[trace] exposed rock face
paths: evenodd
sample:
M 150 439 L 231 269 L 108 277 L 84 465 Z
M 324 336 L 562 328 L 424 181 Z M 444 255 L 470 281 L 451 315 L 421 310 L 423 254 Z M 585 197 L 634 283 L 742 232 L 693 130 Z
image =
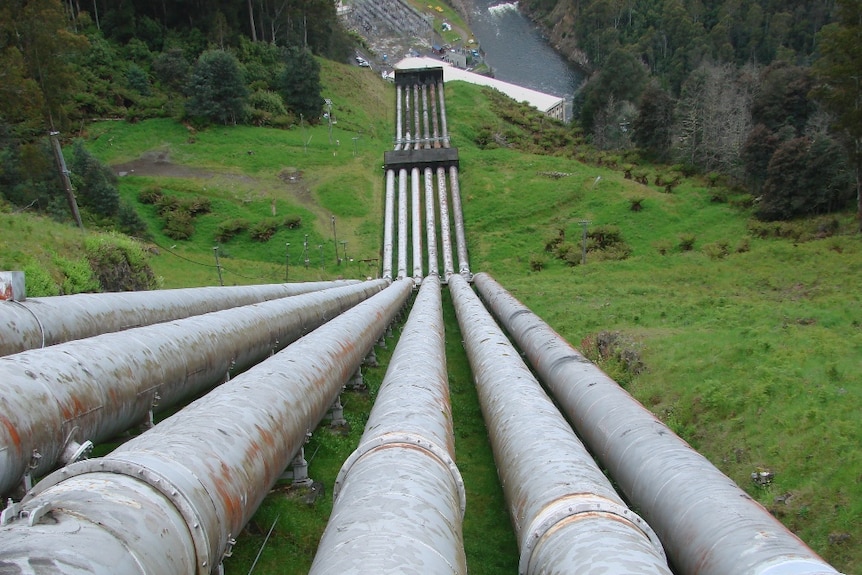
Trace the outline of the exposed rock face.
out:
M 576 66 L 586 73 L 591 72 L 592 67 L 586 54 L 578 47 L 578 40 L 574 33 L 574 26 L 576 17 L 574 4 L 569 0 L 558 0 L 554 8 L 546 15 L 531 12 L 526 5 L 522 8 L 528 16 L 541 26 L 547 35 L 552 46 Z

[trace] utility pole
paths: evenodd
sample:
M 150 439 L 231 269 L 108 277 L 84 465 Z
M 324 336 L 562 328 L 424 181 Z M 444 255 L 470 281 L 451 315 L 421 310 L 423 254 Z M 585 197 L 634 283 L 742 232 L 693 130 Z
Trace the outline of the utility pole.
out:
M 289 282 L 289 249 L 290 243 L 286 243 L 286 259 L 285 278 L 285 282 Z
M 82 230 L 84 229 L 72 186 L 69 176 L 70 172 L 67 168 L 58 139 L 59 132 L 55 131 L 51 131 L 49 135 L 60 175 L 64 185 L 70 211 L 78 227 Z
M 222 274 L 222 269 L 220 263 L 218 252 L 218 246 L 213 248 L 218 276 L 219 278 L 219 282 L 220 286 L 224 286 Z
M 333 214 L 331 217 L 331 222 L 332 226 L 333 234 L 336 256 L 336 261 L 337 265 L 341 265 L 341 259 L 338 253 L 338 243 L 336 231 L 336 219 Z
M 346 240 L 342 240 L 341 242 L 342 246 L 342 261 L 348 260 L 348 258 L 346 250 L 346 245 L 347 241 Z
M 309 259 L 308 244 L 308 234 L 305 234 L 304 247 L 303 253 L 304 259 L 305 268 L 308 269 L 310 261 Z
M 332 133 L 333 118 L 332 120 L 332 100 L 327 98 L 324 100 L 327 111 L 325 115 L 328 121 L 329 133 L 329 142 L 330 146 L 333 142 Z
M 587 232 L 587 227 L 591 222 L 588 220 L 580 220 L 578 223 L 582 226 L 583 230 L 582 237 L 582 262 L 581 260 L 582 265 L 586 264 L 586 254 Z
M 321 244 L 322 245 L 318 245 L 318 247 L 321 259 L 321 270 L 324 271 L 325 269 L 325 263 L 324 258 L 323 245 Z

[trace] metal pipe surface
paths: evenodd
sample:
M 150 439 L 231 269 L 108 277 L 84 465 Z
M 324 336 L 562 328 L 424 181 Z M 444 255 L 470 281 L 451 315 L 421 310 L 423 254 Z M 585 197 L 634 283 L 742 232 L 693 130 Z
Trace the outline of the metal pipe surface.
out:
M 382 289 L 387 282 L 378 280 L 261 303 L 61 344 L 44 349 L 32 350 L 0 358 L 0 397 L 4 398 L 0 417 L 0 493 L 7 493 L 29 472 L 33 478 L 43 475 L 59 464 L 74 460 L 87 440 L 96 443 L 110 439 L 134 425 L 147 422 L 150 411 L 168 408 L 224 381 L 230 370 L 245 369 Z
M 398 185 L 398 258 L 397 279 L 404 279 L 407 275 L 408 241 L 408 212 L 407 185 L 408 181 L 407 170 L 403 168 L 399 170 Z
M 386 185 L 384 215 L 384 231 L 383 252 L 382 275 L 384 279 L 392 279 L 393 249 L 394 208 L 395 184 L 395 173 L 393 169 L 386 170 Z
M 462 208 L 458 170 L 457 166 L 450 166 L 450 182 L 453 217 L 456 237 L 456 246 L 459 264 L 459 273 L 469 277 L 470 272 Z
M 433 174 L 431 167 L 425 167 L 424 172 L 425 204 L 426 229 L 428 260 L 428 275 L 439 275 L 436 234 L 435 201 Z
M 402 88 L 399 84 L 396 88 L 396 133 L 395 150 L 400 150 L 402 146 L 402 133 L 403 135 L 402 126 Z
M 433 84 L 429 86 L 432 115 L 433 137 L 433 148 L 441 148 L 440 137 L 440 133 L 438 119 L 436 92 L 436 88 Z
M 413 167 L 411 171 L 411 208 L 412 242 L 413 250 L 412 254 L 413 266 L 413 277 L 416 282 L 421 282 L 423 266 L 422 254 L 421 211 L 420 182 L 419 167 Z
M 430 138 L 429 113 L 428 90 L 428 86 L 424 84 L 421 86 L 422 96 L 423 122 L 425 143 L 424 148 L 429 149 L 432 147 Z
M 43 566 L 51 565 L 51 572 L 67 575 L 87 573 L 182 575 L 220 573 L 221 561 L 230 551 L 236 537 L 303 444 L 307 433 L 322 419 L 343 386 L 410 296 L 412 280 L 396 283 L 195 402 L 143 434 L 127 442 L 106 457 L 74 463 L 40 481 L 18 508 L 6 510 L 0 532 L 0 565 L 15 565 L 17 574 L 44 574 Z M 105 550 L 116 553 L 124 550 L 128 557 L 109 570 L 103 569 Z
M 358 447 L 345 462 L 336 480 L 333 492 L 333 509 L 310 571 L 311 575 L 346 573 L 375 575 L 382 574 L 467 574 L 461 527 L 465 503 L 463 482 L 454 461 L 453 426 L 449 398 L 439 277 L 429 276 L 423 283 L 391 359 Z
M 610 474 L 629 500 L 637 507 L 659 535 L 672 562 L 681 575 L 823 575 L 838 573 L 732 481 L 692 448 L 598 368 L 585 358 L 544 322 L 507 292 L 486 273 L 474 275 L 474 285 L 484 300 L 512 337 L 575 427 L 580 436 Z
M 357 283 L 356 279 L 339 281 L 245 286 L 211 287 L 75 295 L 32 298 L 19 302 L 0 300 L 0 356 L 11 354 L 111 332 L 184 318 L 249 304 Z
M 520 575 L 536 575 L 548 573 L 577 573 L 583 575 L 622 575 L 639 574 L 672 575 L 658 539 L 648 525 L 626 506 L 522 360 L 463 277 L 454 274 L 449 280 L 449 287 L 475 381 L 496 464 L 517 537 L 520 552 L 519 571 Z
M 439 166 L 437 169 L 438 193 L 438 197 L 440 213 L 440 223 L 444 276 L 445 280 L 454 273 L 454 266 L 452 250 L 450 224 L 446 183 L 445 169 Z
M 437 83 L 437 89 L 439 96 L 440 111 L 443 145 L 446 149 L 450 147 L 450 143 L 447 125 L 445 106 L 444 84 L 442 80 Z
M 421 143 L 422 135 L 420 123 L 420 113 L 419 88 L 418 84 L 414 84 L 413 87 L 414 115 L 414 128 L 415 140 L 414 149 L 421 149 Z

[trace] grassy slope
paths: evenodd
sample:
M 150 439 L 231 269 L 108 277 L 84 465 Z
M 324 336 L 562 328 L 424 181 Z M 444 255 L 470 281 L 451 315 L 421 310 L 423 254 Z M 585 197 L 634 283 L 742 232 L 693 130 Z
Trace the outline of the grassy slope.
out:
M 854 543 L 862 538 L 862 427 L 857 423 L 862 403 L 862 315 L 857 287 L 862 281 L 862 243 L 856 234 L 802 243 L 748 238 L 749 252 L 733 253 L 746 236 L 747 215 L 711 201 L 708 189 L 686 182 L 670 194 L 623 179 L 622 173 L 553 158 L 522 155 L 509 150 L 478 151 L 469 141 L 470 123 L 486 121 L 473 91 L 458 84 L 447 87 L 449 123 L 461 153 L 462 192 L 472 270 L 490 272 L 574 345 L 602 330 L 618 330 L 635 341 L 649 370 L 629 383 L 629 390 L 828 560 L 847 573 L 862 572 L 862 554 Z M 571 241 L 579 241 L 581 218 L 598 225 L 617 225 L 634 252 L 626 261 L 593 262 L 572 268 L 555 259 L 542 272 L 530 272 L 529 255 L 542 253 L 546 240 L 561 226 Z M 676 247 L 682 234 L 696 235 L 695 251 L 660 254 L 654 245 L 664 242 Z M 754 487 L 749 475 L 760 467 L 775 472 L 775 481 L 767 488 Z M 700 249 L 719 240 L 729 243 L 731 254 L 722 259 L 711 259 Z M 643 212 L 631 212 L 629 198 L 645 198 Z M 546 170 L 572 174 L 556 180 L 539 175 Z M 775 502 L 777 495 L 792 494 L 786 503 Z M 845 216 L 845 228 L 852 229 L 852 216 Z M 843 533 L 851 535 L 849 541 L 838 543 Z
M 449 125 L 461 153 L 461 183 L 472 270 L 490 272 L 575 345 L 601 330 L 619 330 L 635 340 L 649 370 L 626 384 L 633 393 L 845 574 L 862 572 L 862 467 L 858 418 L 862 402 L 860 297 L 862 246 L 856 234 L 795 245 L 787 240 L 749 240 L 751 250 L 714 261 L 700 249 L 721 239 L 735 248 L 746 234 L 746 215 L 710 200 L 707 190 L 687 182 L 668 195 L 623 179 L 621 174 L 564 159 L 474 148 L 471 138 L 482 124 L 496 122 L 479 90 L 458 82 L 446 87 Z M 353 268 L 335 266 L 329 215 L 337 215 L 339 239 L 347 240 L 350 257 L 375 257 L 379 248 L 383 181 L 379 167 L 392 135 L 393 91 L 368 71 L 324 62 L 325 83 L 339 120 L 333 133 L 342 146 L 329 146 L 326 126 L 284 131 L 242 127 L 214 128 L 196 134 L 192 145 L 186 128 L 164 120 L 131 125 L 112 123 L 91 126 L 89 146 L 104 160 L 119 164 L 152 149 L 169 150 L 173 161 L 218 172 L 213 178 L 170 180 L 128 176 L 122 179 L 121 194 L 132 200 L 144 186 L 158 185 L 177 194 L 205 195 L 213 201 L 214 213 L 199 218 L 195 237 L 185 243 L 172 241 L 153 228 L 157 242 L 200 266 L 163 250 L 152 260 L 166 287 L 215 284 L 211 237 L 218 222 L 234 217 L 269 217 L 274 197 L 278 214 L 301 213 L 304 224 L 298 231 L 281 230 L 271 242 L 259 244 L 242 235 L 221 246 L 226 284 L 282 280 L 284 243 L 291 242 L 291 280 L 333 278 Z M 468 487 L 468 510 L 464 531 L 471 574 L 514 572 L 517 557 L 454 319 L 447 304 L 448 352 L 459 465 Z M 315 507 L 274 493 L 239 539 L 234 557 L 226 562 L 227 573 L 246 573 L 271 522 L 281 516 L 256 572 L 305 573 L 331 501 L 330 491 Z M 576 243 L 581 219 L 619 226 L 634 255 L 623 262 L 596 262 L 572 269 L 553 259 L 542 272 L 530 272 L 529 257 L 542 252 L 546 239 L 561 226 Z M 26 216 L 0 214 L 0 263 L 11 269 L 33 261 L 51 263 L 52 250 L 74 260 L 80 255 L 79 232 Z M 339 465 L 359 436 L 369 402 L 359 396 L 346 398 L 346 411 L 355 428 L 347 440 L 317 433 L 310 446 L 312 475 L 330 487 Z M 328 251 L 325 269 L 301 267 L 299 247 L 306 232 L 313 248 L 322 243 Z M 654 246 L 660 241 L 674 246 L 685 232 L 696 235 L 695 251 L 661 256 Z M 754 488 L 748 475 L 760 466 L 776 473 L 774 484 L 766 488 Z M 291 188 L 276 177 L 284 167 L 303 170 L 303 186 Z M 628 199 L 644 197 L 644 211 L 630 212 Z M 851 535 L 844 544 L 830 544 L 830 536 Z M 540 172 L 565 172 L 571 175 L 551 180 Z M 774 503 L 774 497 L 791 493 L 787 503 Z M 303 135 L 311 136 L 307 154 L 303 149 Z M 354 159 L 351 139 L 360 134 Z M 156 226 L 150 207 L 141 211 Z M 372 371 L 371 380 L 383 378 L 381 369 Z

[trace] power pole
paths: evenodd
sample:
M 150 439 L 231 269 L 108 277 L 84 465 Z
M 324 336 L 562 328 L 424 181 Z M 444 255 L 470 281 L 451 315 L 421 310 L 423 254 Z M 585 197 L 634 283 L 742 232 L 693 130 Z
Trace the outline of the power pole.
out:
M 58 168 L 62 180 L 65 188 L 67 199 L 71 213 L 76 223 L 81 230 L 84 229 L 72 186 L 69 176 L 69 172 L 66 165 L 58 139 L 59 132 L 52 130 L 49 134 Z
M 336 219 L 334 215 L 332 215 L 331 218 L 334 242 L 336 255 L 336 261 L 337 265 L 341 265 L 341 259 L 338 253 L 338 242 L 336 232 Z
M 587 227 L 591 222 L 588 220 L 580 220 L 578 223 L 582 226 L 583 230 L 582 237 L 582 260 L 581 262 L 583 266 L 586 262 L 586 254 L 587 232 Z

